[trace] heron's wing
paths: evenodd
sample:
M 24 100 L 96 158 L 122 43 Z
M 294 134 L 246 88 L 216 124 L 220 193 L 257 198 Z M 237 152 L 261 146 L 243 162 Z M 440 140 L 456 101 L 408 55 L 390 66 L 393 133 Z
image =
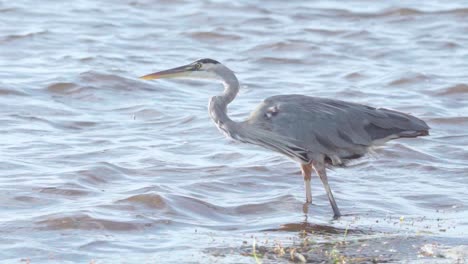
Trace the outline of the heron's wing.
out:
M 428 126 L 421 120 L 406 114 L 382 108 L 378 109 L 363 105 L 336 100 L 298 95 L 281 95 L 268 98 L 253 112 L 245 124 L 269 131 L 275 134 L 292 140 L 297 146 L 308 150 L 313 155 L 329 157 L 335 163 L 341 163 L 340 159 L 344 158 L 364 155 L 369 147 L 377 143 L 400 137 L 412 137 L 427 134 Z
M 246 123 L 233 123 L 227 125 L 230 126 L 228 136 L 236 140 L 243 142 L 261 146 L 268 149 L 281 153 L 301 163 L 310 163 L 309 151 L 305 148 L 297 145 L 298 142 L 291 138 L 285 137 L 274 132 L 263 129 L 253 126 L 246 125 Z

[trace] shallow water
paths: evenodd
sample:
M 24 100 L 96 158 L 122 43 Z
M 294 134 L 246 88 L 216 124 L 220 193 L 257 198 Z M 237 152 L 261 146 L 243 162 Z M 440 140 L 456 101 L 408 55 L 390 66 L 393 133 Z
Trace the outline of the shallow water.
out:
M 448 250 L 468 244 L 468 74 L 468 5 L 463 1 L 407 1 L 393 4 L 373 1 L 322 2 L 286 1 L 99 1 L 82 0 L 71 2 L 0 1 L 0 132 L 0 170 L 0 260 L 6 263 L 30 262 L 35 263 L 177 263 L 254 263 L 253 251 L 267 263 L 287 262 L 292 248 L 301 251 L 308 261 L 332 261 L 344 256 L 352 261 L 435 261 L 425 248 L 430 244 Z M 187 63 L 202 57 L 214 58 L 234 69 L 242 83 L 241 92 L 230 108 L 232 119 L 241 120 L 264 98 L 276 94 L 296 93 L 335 98 L 408 112 L 426 120 L 432 129 L 430 137 L 391 142 L 371 156 L 344 168 L 329 172 L 330 183 L 344 217 L 335 221 L 320 181 L 314 177 L 312 187 L 314 203 L 306 220 L 302 212 L 304 192 L 298 165 L 274 153 L 227 140 L 220 134 L 209 119 L 206 108 L 208 98 L 221 90 L 220 85 L 187 81 L 140 81 L 137 76 Z M 460 255 L 442 254 L 449 263 L 467 258 Z M 315 242 L 314 247 L 304 246 L 304 241 Z M 279 244 L 287 254 L 275 251 Z M 359 250 L 366 243 L 370 249 Z

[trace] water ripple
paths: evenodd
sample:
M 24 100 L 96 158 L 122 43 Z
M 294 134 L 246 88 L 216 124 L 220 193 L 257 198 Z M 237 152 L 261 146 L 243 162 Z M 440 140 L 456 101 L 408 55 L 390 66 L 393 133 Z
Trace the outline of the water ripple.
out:
M 329 262 L 330 256 L 313 250 L 325 248 L 348 257 L 342 262 L 360 262 L 352 256 L 363 255 L 364 260 L 388 262 L 435 261 L 419 255 L 419 242 L 452 245 L 467 243 L 468 226 L 467 215 L 468 106 L 466 97 L 468 93 L 466 3 L 460 0 L 444 2 L 434 0 L 395 2 L 353 0 L 349 3 L 305 1 L 138 1 L 98 2 L 87 0 L 64 3 L 45 1 L 40 4 L 27 0 L 0 3 L 0 57 L 0 134 L 1 174 L 0 181 L 0 259 L 9 262 L 49 263 L 104 262 L 117 263 L 124 259 L 131 263 L 159 262 L 178 263 L 194 262 L 251 263 L 252 240 L 265 252 L 263 262 L 290 262 L 291 251 L 279 257 L 280 247 L 297 252 L 305 245 L 303 255 Z M 259 148 L 226 140 L 210 121 L 206 104 L 211 96 L 222 92 L 223 85 L 193 81 L 156 80 L 151 82 L 139 80 L 137 76 L 189 63 L 193 58 L 215 58 L 233 69 L 241 82 L 241 91 L 228 110 L 234 120 L 243 120 L 259 101 L 276 94 L 302 94 L 345 100 L 412 113 L 428 122 L 432 135 L 422 138 L 393 141 L 369 156 L 345 167 L 328 171 L 329 181 L 344 217 L 333 221 L 327 195 L 315 174 L 312 179 L 313 203 L 306 218 L 303 213 L 304 188 L 299 166 L 281 156 Z M 390 253 L 389 244 L 400 251 Z

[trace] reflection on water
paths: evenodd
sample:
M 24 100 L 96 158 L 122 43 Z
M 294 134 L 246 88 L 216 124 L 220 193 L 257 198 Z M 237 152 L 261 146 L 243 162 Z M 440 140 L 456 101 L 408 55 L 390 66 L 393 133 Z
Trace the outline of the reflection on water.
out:
M 341 235 L 357 233 L 363 233 L 363 230 L 358 230 L 346 228 L 335 227 L 329 224 L 316 224 L 305 221 L 304 222 L 296 223 L 282 224 L 279 228 L 263 230 L 266 231 L 275 231 L 298 232 L 302 232 L 309 233 L 317 235 Z
M 449 264 L 462 256 L 450 253 L 467 244 L 468 219 L 467 206 L 468 114 L 467 39 L 466 17 L 468 10 L 465 1 L 407 1 L 403 3 L 361 1 L 335 2 L 130 1 L 112 2 L 35 3 L 26 1 L 0 2 L 0 67 L 1 176 L 0 181 L 0 260 L 7 262 L 80 262 L 115 263 L 124 258 L 130 263 L 155 262 L 252 263 L 252 243 L 257 240 L 258 251 L 268 261 L 284 262 L 297 253 L 310 260 L 387 261 L 433 260 L 427 245 L 438 245 Z M 313 205 L 309 206 L 306 222 L 301 208 L 305 199 L 302 179 L 297 164 L 268 151 L 226 140 L 210 122 L 206 109 L 208 98 L 222 91 L 220 85 L 187 81 L 144 82 L 135 78 L 145 73 L 187 63 L 202 57 L 210 57 L 221 61 L 235 71 L 241 81 L 241 91 L 229 110 L 233 119 L 241 120 L 264 98 L 277 94 L 295 93 L 335 98 L 408 112 L 425 119 L 432 128 L 430 137 L 396 141 L 346 168 L 338 168 L 329 173 L 330 183 L 344 216 L 335 221 L 319 178 L 312 178 Z M 274 250 L 280 243 L 285 256 L 279 256 Z

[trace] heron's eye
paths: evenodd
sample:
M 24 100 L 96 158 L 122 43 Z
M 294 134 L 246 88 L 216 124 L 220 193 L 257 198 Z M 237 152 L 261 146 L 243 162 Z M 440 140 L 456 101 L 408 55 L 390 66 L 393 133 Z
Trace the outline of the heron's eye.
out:
M 201 63 L 196 63 L 194 67 L 195 69 L 196 70 L 197 70 L 201 69 L 202 65 Z

